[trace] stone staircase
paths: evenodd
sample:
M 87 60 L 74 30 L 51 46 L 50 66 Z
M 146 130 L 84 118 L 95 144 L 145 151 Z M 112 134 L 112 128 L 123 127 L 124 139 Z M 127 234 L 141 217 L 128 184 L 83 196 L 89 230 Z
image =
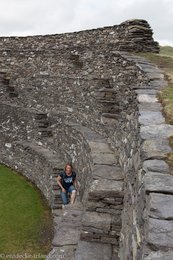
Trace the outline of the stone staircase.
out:
M 1 87 L 2 89 L 0 93 L 1 95 L 5 93 L 7 97 L 11 98 L 15 98 L 18 97 L 18 94 L 14 86 L 10 84 L 10 78 L 7 74 L 6 72 L 2 72 L 1 70 L 0 75 L 0 81 Z
M 40 135 L 41 139 L 43 137 L 52 137 L 52 130 L 50 129 L 50 125 L 47 113 L 38 113 L 35 115 L 35 119 L 38 127 L 38 131 Z

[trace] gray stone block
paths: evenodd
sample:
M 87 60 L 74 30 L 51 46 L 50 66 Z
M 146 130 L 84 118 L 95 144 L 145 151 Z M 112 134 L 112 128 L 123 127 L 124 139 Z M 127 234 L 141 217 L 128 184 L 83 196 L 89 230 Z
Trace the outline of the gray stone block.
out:
M 112 247 L 110 244 L 106 244 L 93 242 L 79 241 L 78 246 L 76 251 L 75 260 L 91 260 L 89 259 L 98 260 L 111 260 L 112 258 Z
M 172 260 L 173 258 L 173 251 L 164 252 L 159 250 L 158 251 L 154 251 L 150 253 L 149 254 L 148 256 L 144 257 L 144 260 Z
M 169 145 L 169 144 L 168 140 L 164 139 L 163 140 L 157 139 L 152 139 L 150 140 L 145 140 L 142 145 L 142 154 L 144 159 L 165 159 L 167 157 L 167 153 L 171 152 L 172 150 L 172 149 Z
M 60 224 L 56 231 L 53 239 L 52 244 L 54 246 L 61 246 L 76 245 L 78 242 L 80 235 L 80 233 L 79 229 L 70 227 L 67 228 L 64 224 L 62 227 Z
M 148 160 L 144 161 L 143 166 L 144 171 L 147 172 L 151 171 L 152 172 L 170 173 L 170 170 L 168 165 L 165 161 L 161 160 L 158 160 L 154 159 L 152 160 Z
M 141 125 L 146 125 L 144 126 L 151 125 L 157 125 L 162 124 L 166 121 L 165 120 L 161 112 L 144 111 L 143 111 L 141 113 L 140 111 L 139 121 Z
M 85 212 L 82 219 L 82 225 L 85 227 L 94 227 L 96 229 L 100 229 L 104 231 L 109 231 L 111 226 L 111 216 L 110 214 L 106 214 L 94 212 Z
M 96 179 L 100 178 L 110 180 L 122 180 L 124 178 L 123 173 L 121 168 L 117 166 L 103 165 L 94 165 L 92 170 L 93 178 Z
M 163 138 L 161 139 L 167 138 L 173 135 L 173 125 L 164 124 L 156 125 L 152 124 L 154 125 L 146 126 L 141 126 L 140 134 L 142 139 L 152 139 L 154 138 L 159 139 Z
M 168 174 L 163 174 L 155 172 L 154 171 L 151 175 L 149 171 L 148 173 L 145 174 L 144 179 L 144 188 L 146 192 L 156 192 L 169 194 L 173 194 L 173 176 Z
M 162 220 L 150 218 L 149 217 L 147 225 L 146 240 L 149 244 L 154 246 L 156 250 L 167 249 L 172 249 L 173 247 L 173 221 L 166 220 Z
M 91 185 L 89 192 L 89 196 L 92 197 L 96 196 L 97 197 L 104 198 L 106 196 L 112 197 L 115 196 L 123 196 L 123 182 L 121 181 L 102 180 L 101 180 L 94 180 Z
M 147 206 L 148 211 L 148 215 L 153 218 L 164 219 L 171 220 L 169 219 L 173 220 L 173 195 L 169 195 L 157 193 L 150 193 L 149 196 Z

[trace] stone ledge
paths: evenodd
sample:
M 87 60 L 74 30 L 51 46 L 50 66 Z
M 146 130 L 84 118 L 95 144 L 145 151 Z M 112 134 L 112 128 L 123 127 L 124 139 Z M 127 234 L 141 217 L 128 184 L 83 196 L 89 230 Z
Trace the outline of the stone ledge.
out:
M 152 160 L 147 160 L 143 162 L 143 170 L 146 172 L 156 172 L 165 173 L 169 174 L 170 172 L 170 170 L 168 165 L 164 160 L 160 160 L 154 159 Z
M 145 192 L 150 193 L 150 192 L 154 192 L 168 194 L 173 194 L 173 176 L 168 174 L 164 174 L 155 172 L 151 173 L 152 172 L 149 172 L 144 175 L 144 186 Z
M 122 171 L 120 167 L 119 166 L 109 165 L 94 165 L 92 168 L 93 178 L 95 179 L 99 179 L 116 180 L 123 180 L 124 178 L 123 172 Z
M 142 145 L 142 155 L 144 160 L 151 159 L 166 159 L 167 155 L 168 152 L 169 154 L 172 150 L 172 149 L 169 145 L 169 141 L 166 139 L 161 139 L 163 140 L 158 139 L 154 138 L 156 139 L 145 140 Z
M 148 256 L 144 257 L 144 260 L 172 260 L 173 258 L 173 251 L 169 251 L 169 250 L 166 252 L 165 252 L 158 250 L 159 251 L 154 251 L 150 253 L 149 254 Z
M 142 139 L 155 139 L 153 138 L 160 139 L 166 139 L 173 135 L 173 125 L 165 124 L 161 124 L 157 125 L 153 124 L 151 126 L 151 124 L 148 126 L 141 126 L 140 133 Z
M 144 111 L 140 111 L 139 121 L 141 125 L 147 126 L 148 125 L 155 125 L 152 127 L 156 127 L 154 126 L 159 125 L 165 123 L 165 120 L 161 112 Z
M 165 220 L 173 220 L 173 195 L 169 195 L 157 193 L 150 193 L 148 197 L 147 204 L 147 210 L 149 217 Z
M 102 198 L 103 197 L 107 196 L 111 197 L 116 196 L 123 197 L 124 193 L 123 186 L 124 183 L 121 181 L 102 180 L 101 180 L 94 180 L 92 184 L 91 185 L 89 192 L 89 198 L 96 197 Z
M 159 250 L 164 249 L 168 250 L 169 249 L 173 249 L 173 221 L 168 220 L 164 220 L 149 218 L 146 225 L 146 240 L 149 244 L 153 246 L 155 250 Z
M 79 241 L 75 256 L 75 260 L 108 260 L 112 259 L 112 246 L 109 244 L 99 243 L 95 242 Z

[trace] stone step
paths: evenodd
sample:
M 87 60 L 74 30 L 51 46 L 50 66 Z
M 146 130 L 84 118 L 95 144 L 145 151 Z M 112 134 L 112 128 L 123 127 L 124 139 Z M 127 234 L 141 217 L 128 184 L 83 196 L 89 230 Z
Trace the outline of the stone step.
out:
M 62 260 L 60 259 L 69 260 L 75 260 L 75 257 L 76 245 L 69 245 L 67 246 L 68 245 L 64 246 L 53 247 L 49 254 L 47 255 L 46 260 Z
M 64 209 L 62 210 L 62 214 L 59 222 L 54 234 L 54 239 L 53 237 L 52 245 L 57 247 L 62 246 L 66 246 L 75 245 L 77 246 L 78 241 L 80 237 L 81 222 L 83 213 L 83 207 L 81 203 L 80 202 L 76 202 L 76 203 L 72 205 L 70 204 L 66 205 Z
M 38 132 L 40 132 L 42 137 L 49 137 L 53 136 L 52 130 L 50 130 L 46 128 L 40 128 L 39 127 Z
M 9 95 L 10 98 L 17 97 L 18 97 L 18 93 L 16 92 L 10 92 Z
M 82 241 L 80 240 L 78 243 L 77 249 L 75 255 L 75 260 L 111 260 L 112 258 L 112 245 L 110 244 L 98 243 L 94 242 Z
M 102 179 L 97 179 L 99 180 L 94 180 L 91 185 L 88 194 L 88 199 L 93 199 L 93 198 L 97 199 L 97 198 L 101 199 L 106 197 L 111 198 L 119 197 L 117 198 L 123 198 L 124 194 L 123 190 L 123 186 L 124 182 L 122 181 L 117 181 Z
M 42 128 L 40 129 L 45 128 L 46 128 L 50 125 L 48 121 L 38 121 L 38 124 L 37 124 L 39 128 Z
M 117 222 L 116 218 L 112 218 L 111 214 L 92 212 L 86 212 L 83 214 L 82 221 L 82 228 L 80 238 L 81 240 L 92 241 L 103 243 L 110 243 L 115 245 L 118 246 L 118 242 L 120 234 L 121 224 L 120 218 Z
M 47 119 L 47 114 L 45 113 L 38 113 L 35 115 L 35 119 L 38 120 L 42 120 L 45 119 L 43 120 Z

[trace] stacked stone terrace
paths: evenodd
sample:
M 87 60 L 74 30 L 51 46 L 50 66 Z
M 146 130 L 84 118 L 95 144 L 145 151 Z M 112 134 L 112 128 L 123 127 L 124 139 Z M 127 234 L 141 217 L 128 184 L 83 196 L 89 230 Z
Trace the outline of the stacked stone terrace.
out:
M 1 162 L 21 172 L 36 184 L 47 199 L 53 213 L 55 229 L 51 250 L 47 259 L 76 259 L 80 260 L 99 259 L 107 260 L 112 259 L 157 259 L 158 256 L 169 257 L 172 251 L 172 236 L 167 242 L 163 242 L 167 232 L 166 228 L 160 236 L 159 229 L 165 222 L 156 223 L 155 218 L 162 219 L 160 213 L 152 215 L 152 208 L 157 206 L 157 211 L 160 212 L 160 195 L 163 201 L 169 200 L 162 193 L 167 193 L 172 198 L 170 188 L 166 191 L 166 179 L 163 183 L 165 189 L 163 190 L 162 182 L 157 179 L 168 178 L 170 185 L 172 179 L 168 166 L 164 161 L 167 152 L 171 151 L 167 139 L 173 132 L 172 126 L 166 125 L 160 111 L 161 107 L 157 100 L 156 96 L 159 90 L 166 85 L 161 71 L 143 59 L 133 56 L 128 52 L 150 51 L 155 52 L 159 51 L 158 43 L 154 42 L 149 24 L 143 20 L 129 20 L 117 26 L 66 34 L 28 37 L 14 37 L 0 38 L 0 108 L 1 112 L 0 155 Z M 71 160 L 78 174 L 79 188 L 77 204 L 62 211 L 59 190 L 56 180 L 59 171 L 63 169 L 65 162 Z M 170 234 L 173 229 L 170 222 Z M 157 125 L 158 132 L 153 132 Z M 159 141 L 155 135 L 159 133 Z

